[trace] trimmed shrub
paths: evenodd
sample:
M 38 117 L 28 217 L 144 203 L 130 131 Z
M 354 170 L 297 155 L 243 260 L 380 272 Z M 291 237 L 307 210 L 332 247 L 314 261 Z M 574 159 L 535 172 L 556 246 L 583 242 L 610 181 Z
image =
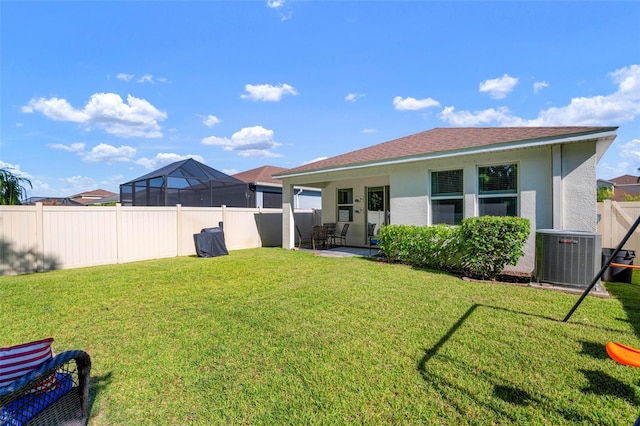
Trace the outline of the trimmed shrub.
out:
M 495 279 L 504 269 L 505 265 L 516 265 L 520 257 L 524 254 L 522 249 L 530 233 L 530 224 L 528 219 L 517 217 L 504 217 L 485 216 L 464 219 L 460 226 L 439 225 L 429 226 L 389 225 L 381 227 L 379 235 L 379 251 L 386 256 L 389 262 L 399 262 L 419 267 L 462 272 L 473 277 L 484 279 Z
M 520 257 L 524 254 L 522 249 L 530 233 L 530 223 L 528 219 L 517 217 L 507 217 L 483 216 L 464 219 L 460 227 L 461 249 L 462 253 L 461 265 L 471 276 L 484 279 L 493 279 L 502 272 L 506 265 L 516 265 Z
M 451 266 L 459 255 L 459 227 L 440 224 L 433 226 L 390 225 L 382 227 L 379 234 L 379 246 L 380 250 L 390 262 L 402 262 L 413 266 L 438 269 L 445 269 Z

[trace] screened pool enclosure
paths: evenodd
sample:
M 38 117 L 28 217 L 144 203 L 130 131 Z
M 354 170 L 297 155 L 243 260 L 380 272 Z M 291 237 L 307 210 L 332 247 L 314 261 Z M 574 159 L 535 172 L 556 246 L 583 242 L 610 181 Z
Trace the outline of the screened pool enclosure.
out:
M 141 177 L 120 185 L 120 203 L 125 206 L 173 206 L 178 204 L 194 207 L 218 207 L 224 205 L 231 207 L 246 207 L 252 205 L 252 201 L 255 197 L 255 192 L 251 190 L 248 184 L 192 159 L 188 159 L 173 163 Z

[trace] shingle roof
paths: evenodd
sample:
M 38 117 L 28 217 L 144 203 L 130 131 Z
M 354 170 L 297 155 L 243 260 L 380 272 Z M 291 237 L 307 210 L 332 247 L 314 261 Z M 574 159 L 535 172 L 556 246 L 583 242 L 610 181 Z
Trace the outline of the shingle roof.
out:
M 630 175 L 626 174 L 628 175 L 624 175 L 611 179 L 609 179 L 609 181 L 615 183 L 616 185 L 637 184 L 638 182 L 639 177 L 637 176 Z
M 567 126 L 563 127 L 502 127 L 482 128 L 478 127 L 468 128 L 436 128 L 347 153 L 290 169 L 277 175 L 288 175 L 297 173 L 370 163 L 382 161 L 451 151 L 468 150 L 490 146 L 517 142 L 532 141 L 571 136 L 578 136 L 611 131 L 615 131 L 617 127 L 579 126 Z
M 235 178 L 243 181 L 247 183 L 256 182 L 270 183 L 277 184 L 282 184 L 282 180 L 273 178 L 272 175 L 278 173 L 288 170 L 285 168 L 267 165 L 242 172 L 232 175 Z

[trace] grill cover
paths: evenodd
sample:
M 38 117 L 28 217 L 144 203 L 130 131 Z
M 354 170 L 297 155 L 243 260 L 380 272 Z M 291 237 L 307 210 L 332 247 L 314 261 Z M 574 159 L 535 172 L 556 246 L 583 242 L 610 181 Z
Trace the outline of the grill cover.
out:
M 215 257 L 224 255 L 228 255 L 228 251 L 225 242 L 223 229 L 219 226 L 214 228 L 203 228 L 199 234 L 194 234 L 194 241 L 196 250 L 198 257 Z

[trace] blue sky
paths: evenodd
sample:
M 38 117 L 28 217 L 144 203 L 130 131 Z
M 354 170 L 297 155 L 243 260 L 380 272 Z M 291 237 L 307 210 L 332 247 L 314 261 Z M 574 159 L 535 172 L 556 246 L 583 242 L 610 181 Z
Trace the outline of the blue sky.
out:
M 191 157 L 229 174 L 269 164 L 289 168 L 436 127 L 469 126 L 587 125 L 619 125 L 618 137 L 597 167 L 600 179 L 636 173 L 640 163 L 640 2 L 466 1 L 181 1 L 38 2 L 0 1 L 0 167 L 8 167 L 33 182 L 27 196 L 66 196 L 99 188 L 118 192 L 119 185 L 169 163 Z

